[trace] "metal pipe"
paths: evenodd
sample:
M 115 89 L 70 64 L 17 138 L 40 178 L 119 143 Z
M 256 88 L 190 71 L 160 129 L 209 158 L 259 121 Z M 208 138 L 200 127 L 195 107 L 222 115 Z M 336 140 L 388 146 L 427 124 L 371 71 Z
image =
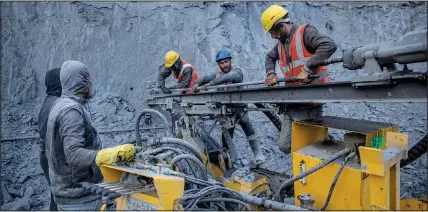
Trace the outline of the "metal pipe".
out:
M 256 81 L 239 83 L 227 84 L 223 85 L 209 86 L 206 88 L 211 89 L 228 88 L 244 86 L 255 85 L 260 85 L 265 84 L 265 83 L 264 79 L 263 81 Z M 277 79 L 277 81 L 278 83 L 283 82 L 290 82 L 299 81 L 299 79 L 294 77 L 290 77 L 292 78 L 281 78 Z M 191 88 L 186 88 L 182 89 L 171 89 L 171 91 L 185 91 L 193 89 Z M 308 78 L 313 79 L 321 77 L 318 75 L 310 75 Z
M 285 188 L 293 183 L 298 180 L 301 179 L 326 166 L 335 160 L 342 156 L 347 154 L 351 152 L 352 150 L 348 148 L 345 148 L 317 165 L 308 170 L 297 175 L 284 182 L 280 187 L 278 193 L 277 191 L 276 197 L 282 197 L 282 192 L 284 189 Z
M 273 201 L 262 198 L 257 197 L 245 194 L 240 194 L 241 200 L 247 203 L 251 204 L 270 209 L 283 211 L 287 211 L 306 210 L 306 209 L 296 206 L 284 203 Z
M 0 142 L 13 141 L 25 140 L 30 139 L 40 139 L 40 136 L 27 136 L 23 137 L 18 137 L 2 138 L 1 137 Z M 110 130 L 100 131 L 97 133 L 102 134 L 103 134 L 119 132 L 126 132 L 135 131 L 135 129 L 120 129 L 116 130 Z M 163 129 L 166 127 L 150 127 L 148 128 L 141 128 L 139 129 L 140 131 L 156 129 Z

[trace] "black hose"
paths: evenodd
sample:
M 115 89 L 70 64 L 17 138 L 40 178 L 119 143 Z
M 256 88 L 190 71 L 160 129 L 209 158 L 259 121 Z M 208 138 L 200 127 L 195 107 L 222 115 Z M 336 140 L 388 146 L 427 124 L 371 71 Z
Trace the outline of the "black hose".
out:
M 161 118 L 162 122 L 163 121 L 166 128 L 167 136 L 170 129 L 169 128 L 168 122 L 165 116 L 158 111 L 153 109 L 145 109 L 140 112 L 136 119 L 135 128 L 136 142 L 137 146 L 142 146 L 142 143 L 141 136 L 139 128 L 140 122 L 141 119 L 144 114 L 148 113 L 156 115 Z
M 218 182 L 210 182 L 204 181 L 194 178 L 193 178 L 181 173 L 176 173 L 175 175 L 185 178 L 186 180 L 195 182 L 201 185 L 205 185 L 209 187 L 202 189 L 208 189 L 217 185 L 218 190 L 227 190 L 233 194 L 236 195 L 236 198 L 244 202 L 262 207 L 269 209 L 285 211 L 283 210 L 294 210 L 292 211 L 301 210 L 307 210 L 293 205 L 291 205 L 287 204 L 269 200 L 267 199 L 256 197 L 250 195 L 239 193 L 231 189 L 224 187 L 224 185 Z M 196 194 L 187 196 L 180 198 L 184 200 L 188 199 L 197 198 L 199 193 Z
M 249 211 L 251 210 L 250 206 L 246 203 L 236 199 L 228 198 L 208 198 L 206 199 L 198 200 L 196 203 L 213 202 L 230 202 L 234 203 L 239 204 L 246 208 L 247 211 Z M 192 210 L 193 208 L 193 207 L 189 209 Z
M 426 135 L 416 144 L 408 151 L 408 158 L 406 159 L 401 160 L 400 165 L 401 168 L 411 163 L 427 152 L 428 140 L 428 134 L 424 134 Z
M 190 209 L 191 210 L 195 207 L 200 199 L 210 194 L 219 192 L 228 194 L 231 198 L 232 197 L 236 198 L 237 197 L 233 191 L 232 193 L 229 189 L 221 187 L 213 186 L 215 187 L 208 187 L 204 189 L 197 193 L 198 194 L 193 195 L 194 199 L 191 200 L 184 209 L 186 210 Z
M 276 114 L 270 111 L 262 111 L 266 116 L 275 126 L 278 130 L 279 132 L 281 129 L 282 121 L 280 119 Z M 258 108 L 266 108 L 263 104 L 259 103 L 254 103 L 254 105 Z
M 287 187 L 296 181 L 305 177 L 322 168 L 326 166 L 338 158 L 351 152 L 351 149 L 346 148 L 338 152 L 332 156 L 315 166 L 305 172 L 300 173 L 300 174 L 293 177 L 286 181 L 280 186 L 279 190 L 276 195 L 278 197 L 282 197 L 283 195 L 282 191 Z
M 171 160 L 170 165 L 171 169 L 173 169 L 174 165 L 180 160 L 184 160 L 182 159 L 193 161 L 199 168 L 202 173 L 201 174 L 201 178 L 202 176 L 204 180 L 208 180 L 208 176 L 207 171 L 204 166 L 202 162 L 198 160 L 195 156 L 188 154 L 183 154 L 175 157 Z
M 330 189 L 325 203 L 321 209 L 321 210 L 325 210 L 328 205 L 335 187 L 336 184 L 341 173 L 345 166 L 351 159 L 357 155 L 355 152 L 351 152 L 345 159 L 341 164 L 334 178 L 330 187 Z
M 160 144 L 160 145 L 173 144 L 178 145 L 187 149 L 197 157 L 202 163 L 204 162 L 201 154 L 199 150 L 186 141 L 181 139 L 175 138 L 170 138 L 166 137 L 159 141 L 155 142 L 150 145 L 154 146 Z

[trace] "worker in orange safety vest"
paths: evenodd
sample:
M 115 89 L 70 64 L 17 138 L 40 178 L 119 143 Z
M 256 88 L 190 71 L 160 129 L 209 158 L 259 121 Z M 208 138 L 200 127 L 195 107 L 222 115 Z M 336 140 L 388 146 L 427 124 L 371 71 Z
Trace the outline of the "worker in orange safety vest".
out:
M 176 89 L 191 88 L 199 78 L 199 75 L 195 68 L 187 61 L 181 59 L 179 54 L 174 51 L 170 51 L 165 54 L 165 64 L 159 67 L 159 72 L 157 82 L 157 87 L 161 89 L 163 93 L 167 94 L 171 93 L 170 89 Z M 165 79 L 171 75 L 171 73 L 178 83 L 173 86 L 169 87 L 170 88 L 165 87 Z M 193 93 L 192 89 L 187 91 L 183 91 L 182 93 L 189 94 Z
M 284 7 L 277 5 L 272 5 L 265 10 L 261 16 L 261 22 L 266 33 L 270 33 L 271 37 L 278 40 L 277 44 L 267 53 L 265 62 L 266 74 L 265 83 L 269 86 L 277 86 L 277 76 L 275 72 L 275 64 L 277 60 L 285 78 L 295 77 L 301 81 L 286 83 L 286 86 L 308 84 L 329 83 L 331 80 L 326 66 L 317 66 L 316 64 L 329 58 L 337 49 L 336 45 L 331 38 L 318 32 L 316 28 L 308 24 L 294 25 L 288 15 L 288 11 Z M 316 118 L 321 116 L 323 112 L 322 104 L 318 103 L 310 104 L 287 104 L 282 124 L 279 142 L 280 150 L 286 153 L 291 153 L 291 129 L 292 121 L 297 121 Z M 316 79 L 309 79 L 308 76 L 314 74 L 321 75 Z

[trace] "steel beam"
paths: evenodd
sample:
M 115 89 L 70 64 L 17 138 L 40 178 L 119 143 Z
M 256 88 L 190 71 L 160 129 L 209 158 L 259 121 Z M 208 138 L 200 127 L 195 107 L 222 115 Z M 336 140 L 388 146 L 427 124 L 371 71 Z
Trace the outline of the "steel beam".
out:
M 191 105 L 213 103 L 227 104 L 246 103 L 344 103 L 370 102 L 370 103 L 393 102 L 418 102 L 427 103 L 427 82 L 425 73 L 418 76 L 420 77 L 408 78 L 399 78 L 391 81 L 386 85 L 375 85 L 369 86 L 369 82 L 363 86 L 357 87 L 355 83 L 349 82 L 339 82 L 313 85 L 269 87 L 254 89 L 247 89 L 230 91 L 210 92 L 205 92 L 193 94 L 176 94 L 156 96 L 148 100 L 149 105 L 163 104 L 163 101 L 173 98 L 175 102 L 185 103 Z

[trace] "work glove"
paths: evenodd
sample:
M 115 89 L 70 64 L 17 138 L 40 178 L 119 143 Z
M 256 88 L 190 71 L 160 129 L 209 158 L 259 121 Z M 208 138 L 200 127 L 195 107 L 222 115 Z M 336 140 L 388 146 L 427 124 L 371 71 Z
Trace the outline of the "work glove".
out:
M 192 91 L 195 93 L 199 92 L 198 91 L 197 87 L 198 88 L 199 87 L 198 83 L 195 83 L 192 87 Z
M 118 162 L 128 162 L 134 159 L 136 152 L 136 150 L 132 144 L 123 144 L 125 145 L 120 145 L 115 147 L 109 148 L 104 149 L 100 150 L 96 156 L 95 161 L 98 166 L 105 165 L 107 165 Z
M 165 94 L 170 94 L 173 92 L 169 89 L 171 88 L 168 88 L 164 87 L 163 89 L 162 87 L 162 92 Z
M 265 79 L 265 83 L 266 85 L 275 87 L 278 86 L 277 79 L 279 78 L 275 75 L 277 74 L 272 73 L 268 75 L 267 76 Z

